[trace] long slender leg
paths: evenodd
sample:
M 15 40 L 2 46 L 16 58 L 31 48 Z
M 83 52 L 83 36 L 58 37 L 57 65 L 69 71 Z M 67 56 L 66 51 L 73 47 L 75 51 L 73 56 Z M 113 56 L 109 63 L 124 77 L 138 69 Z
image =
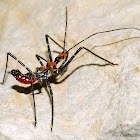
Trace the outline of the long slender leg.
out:
M 48 35 L 45 35 L 47 45 L 48 49 L 49 57 L 50 60 L 48 61 L 52 61 L 52 57 L 50 47 L 48 37 Z
M 9 57 L 8 56 L 10 56 L 17 61 L 25 68 L 30 72 L 28 73 L 32 73 L 32 71 L 27 67 L 19 60 L 12 54 L 10 53 L 11 52 L 7 53 L 7 58 L 6 64 L 5 71 L 2 84 L 6 83 L 5 82 L 5 78 L 7 70 L 8 64 L 8 59 Z M 32 76 L 30 76 L 31 88 L 31 89 L 33 96 L 34 112 L 35 122 L 35 128 L 37 123 L 36 118 L 36 111 L 35 102 L 34 91 L 32 81 Z
M 27 71 L 32 72 L 28 67 L 27 67 L 19 60 L 12 54 L 10 53 L 11 52 L 7 53 L 7 58 L 5 69 L 4 77 L 3 78 L 3 82 L 0 83 L 3 84 L 5 83 L 5 79 L 8 65 L 8 59 L 9 57 L 8 56 L 10 56 L 23 66 L 26 70 L 27 68 Z
M 45 35 L 45 38 L 49 38 L 51 40 L 58 46 L 62 49 L 66 50 L 65 51 L 67 50 L 58 43 L 51 37 L 49 35 Z
M 44 36 L 50 38 L 53 42 L 61 48 L 63 49 L 64 48 L 51 37 L 48 35 L 46 35 Z
M 49 89 L 49 93 L 51 101 L 52 109 L 52 113 L 51 126 L 51 131 L 52 133 L 53 123 L 54 112 L 53 99 L 53 94 L 52 89 L 48 80 L 45 80 L 47 85 Z
M 42 57 L 36 54 L 36 57 L 39 62 L 41 65 L 41 66 L 45 66 L 44 65 L 41 60 L 41 59 L 47 62 L 49 62 Z
M 94 53 L 88 49 L 84 47 L 80 47 L 74 54 L 67 62 L 60 70 L 58 73 L 60 74 L 69 64 L 79 52 L 83 49 L 87 50 L 89 52 L 99 58 L 111 64 L 112 65 L 117 65 L 105 59 Z
M 65 48 L 66 34 L 67 28 L 67 6 L 66 9 L 66 24 L 65 29 L 64 42 L 64 46 L 63 47 L 60 45 L 53 39 L 48 35 L 45 35 L 47 45 L 48 49 L 49 57 L 50 61 L 52 61 L 52 57 L 49 43 L 49 39 L 47 38 L 49 38 L 56 44 L 61 48 L 63 49 L 63 52 L 66 51 Z
M 35 101 L 34 90 L 32 82 L 32 76 L 30 77 L 31 87 L 31 91 L 33 96 L 33 100 L 34 112 L 35 125 L 35 128 L 37 123 L 36 114 L 36 108 Z
M 62 51 L 66 51 L 64 47 L 63 47 L 59 44 L 53 39 L 48 35 L 45 35 L 47 45 L 48 49 L 49 57 L 50 60 L 48 61 L 52 61 L 52 57 L 49 43 L 49 38 L 57 45 L 61 48 L 64 50 Z

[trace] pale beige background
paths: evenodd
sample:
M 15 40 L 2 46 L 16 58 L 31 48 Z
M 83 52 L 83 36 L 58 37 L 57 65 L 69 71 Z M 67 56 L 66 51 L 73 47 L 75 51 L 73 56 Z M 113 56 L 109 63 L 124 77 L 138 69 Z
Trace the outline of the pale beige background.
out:
M 131 39 L 107 46 L 98 47 L 92 50 L 97 54 L 115 63 L 120 64 L 117 66 L 91 66 L 83 67 L 74 72 L 70 77 L 60 84 L 51 84 L 54 94 L 54 124 L 53 133 L 50 132 L 51 108 L 48 95 L 44 87 L 41 94 L 36 96 L 37 118 L 38 122 L 36 130 L 33 125 L 34 120 L 32 102 L 32 96 L 24 92 L 20 93 L 13 88 L 18 86 L 18 90 L 30 92 L 29 86 L 21 84 L 17 81 L 9 73 L 5 85 L 0 85 L 0 139 L 25 140 L 51 140 L 55 139 L 68 140 L 73 140 L 120 139 L 136 139 L 140 138 L 139 128 L 140 115 L 139 111 L 140 87 L 140 42 L 139 38 Z M 6 60 L 6 53 L 10 52 L 13 54 L 25 64 L 33 71 L 40 66 L 34 55 L 38 54 L 47 59 L 47 48 L 45 40 L 45 34 L 48 34 L 62 45 L 63 45 L 65 22 L 65 8 L 68 7 L 68 22 L 67 43 L 66 48 L 69 48 L 89 35 L 95 32 L 124 27 L 135 27 L 140 28 L 140 1 L 138 0 L 88 0 L 31 0 L 1 0 L 0 3 L 0 74 L 0 79 L 2 82 Z M 95 36 L 78 46 L 84 46 L 90 49 L 95 46 L 107 44 L 133 37 L 140 37 L 140 32 L 135 30 L 125 30 Z M 91 63 L 100 65 L 105 64 L 105 62 L 89 54 L 80 57 L 84 51 L 78 55 L 77 59 L 70 64 L 66 73 L 60 78 L 62 79 L 69 74 L 76 68 L 82 65 Z M 10 57 L 8 71 L 15 68 L 20 70 L 25 74 L 26 70 Z M 62 51 L 55 44 L 50 41 L 52 51 Z M 71 51 L 70 56 L 75 52 L 78 47 Z M 53 53 L 54 58 L 57 54 Z M 36 94 L 39 91 L 35 90 Z

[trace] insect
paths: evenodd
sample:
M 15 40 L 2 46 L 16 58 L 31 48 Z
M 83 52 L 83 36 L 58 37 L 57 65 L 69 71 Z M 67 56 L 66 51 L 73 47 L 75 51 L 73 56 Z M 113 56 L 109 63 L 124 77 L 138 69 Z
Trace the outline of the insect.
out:
M 65 48 L 66 39 L 67 27 L 67 18 L 68 20 L 67 11 L 67 7 L 66 10 L 66 21 L 65 28 L 64 41 L 64 45 L 62 46 L 58 43 L 52 38 L 48 35 L 45 35 L 47 46 L 49 56 L 49 60 L 44 59 L 44 58 L 39 55 L 36 54 L 36 57 L 39 62 L 41 66 L 34 72 L 33 72 L 25 65 L 19 60 L 11 53 L 7 53 L 7 58 L 3 80 L 1 83 L 2 84 L 6 83 L 5 82 L 6 72 L 7 74 L 8 60 L 9 56 L 11 57 L 24 67 L 28 72 L 29 73 L 23 74 L 18 70 L 13 69 L 10 73 L 15 77 L 18 82 L 25 84 L 30 84 L 31 86 L 31 90 L 33 98 L 34 114 L 35 128 L 37 124 L 36 108 L 35 97 L 33 85 L 33 84 L 37 82 L 41 85 L 45 80 L 46 86 L 47 86 L 49 90 L 49 94 L 51 102 L 51 107 L 52 111 L 51 118 L 51 132 L 53 127 L 54 112 L 53 93 L 50 83 L 48 79 L 50 73 L 57 75 L 61 74 L 68 66 L 81 50 L 85 50 L 95 56 L 107 62 L 111 65 L 117 65 L 113 63 L 96 54 L 87 48 L 86 47 L 82 47 L 78 48 L 76 52 L 68 59 L 68 55 L 70 51 L 71 50 L 83 42 L 92 37 L 98 34 L 102 34 L 104 33 L 116 31 L 121 30 L 125 30 L 134 29 L 140 31 L 140 29 L 134 27 L 126 28 L 122 28 L 104 31 L 94 33 L 82 40 L 67 50 Z M 49 43 L 49 39 L 51 40 L 57 45 L 63 49 L 62 53 L 61 53 L 53 60 L 52 58 L 51 51 Z M 42 60 L 46 62 L 45 66 L 42 61 Z M 58 68 L 58 64 L 61 62 L 62 62 L 59 67 Z

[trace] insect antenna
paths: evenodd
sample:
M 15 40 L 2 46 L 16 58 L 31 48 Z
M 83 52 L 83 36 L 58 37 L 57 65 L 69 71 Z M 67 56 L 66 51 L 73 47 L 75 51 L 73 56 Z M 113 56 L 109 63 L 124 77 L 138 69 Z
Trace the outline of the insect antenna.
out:
M 90 50 L 92 50 L 96 48 L 97 47 L 101 47 L 108 46 L 122 42 L 128 40 L 136 39 L 140 39 L 140 37 L 132 37 L 124 39 L 118 41 L 106 44 L 101 45 L 97 45 L 93 46 Z M 89 52 L 86 52 L 79 57 L 72 61 L 78 60 L 77 59 L 81 57 L 82 57 Z
M 79 42 L 65 52 L 68 53 L 69 51 L 77 46 L 86 40 L 93 36 L 98 35 L 96 34 L 101 34 L 109 32 L 115 32 L 113 31 L 123 30 L 134 29 L 140 31 L 140 29 L 139 29 L 135 27 L 131 27 L 127 28 L 121 28 L 115 29 L 104 31 L 97 32 L 92 34 Z
M 65 46 L 66 38 L 67 26 L 67 6 L 66 8 L 66 22 L 65 29 L 64 42 L 63 53 L 65 50 Z

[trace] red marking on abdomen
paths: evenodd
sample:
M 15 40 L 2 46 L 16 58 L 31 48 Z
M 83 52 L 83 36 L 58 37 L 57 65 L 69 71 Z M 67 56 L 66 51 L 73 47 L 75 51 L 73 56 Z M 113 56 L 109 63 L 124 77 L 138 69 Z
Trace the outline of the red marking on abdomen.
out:
M 17 74 L 17 76 L 16 80 L 20 82 L 20 83 L 29 84 L 31 83 L 29 78 L 28 77 L 24 77 L 23 75 L 23 77 Z M 35 83 L 36 81 L 36 79 L 32 78 L 32 83 Z
M 29 73 L 25 74 L 23 74 L 18 70 L 12 70 L 11 73 L 16 79 L 16 80 L 20 82 L 20 83 L 29 84 L 31 83 L 30 81 L 30 77 Z M 32 84 L 33 83 L 37 81 L 36 79 L 32 78 Z

